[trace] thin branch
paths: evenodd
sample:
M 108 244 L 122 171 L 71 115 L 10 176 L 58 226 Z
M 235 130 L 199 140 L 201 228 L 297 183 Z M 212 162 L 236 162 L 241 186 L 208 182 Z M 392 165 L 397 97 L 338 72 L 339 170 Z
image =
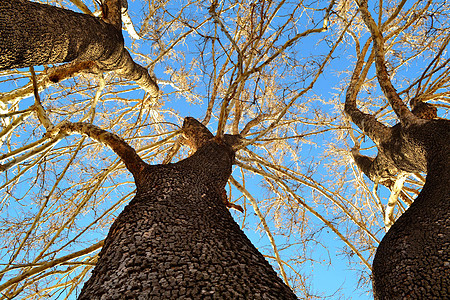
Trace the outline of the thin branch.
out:
M 32 79 L 34 96 L 35 96 L 35 102 L 34 106 L 37 116 L 39 120 L 46 130 L 47 131 L 51 131 L 54 127 L 47 115 L 47 114 L 41 103 L 41 100 L 39 95 L 36 77 L 34 70 L 34 67 L 30 66 L 30 71 Z
M 62 257 L 42 264 L 41 265 L 23 273 L 9 280 L 0 286 L 0 291 L 2 291 L 10 286 L 19 282 L 31 276 L 58 265 L 73 259 L 90 253 L 102 247 L 104 243 L 103 240 L 89 247 Z

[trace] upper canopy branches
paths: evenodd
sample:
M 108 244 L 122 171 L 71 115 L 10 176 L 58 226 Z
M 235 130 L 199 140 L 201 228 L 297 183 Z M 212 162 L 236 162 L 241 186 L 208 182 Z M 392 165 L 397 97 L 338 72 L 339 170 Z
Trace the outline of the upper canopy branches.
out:
M 368 10 L 367 0 L 360 1 L 359 8 L 364 21 L 371 33 L 375 55 L 376 71 L 378 81 L 385 95 L 394 111 L 404 125 L 407 125 L 417 121 L 417 119 L 406 106 L 403 102 L 392 84 L 386 68 L 386 64 L 384 56 L 385 52 L 384 41 L 382 33 Z

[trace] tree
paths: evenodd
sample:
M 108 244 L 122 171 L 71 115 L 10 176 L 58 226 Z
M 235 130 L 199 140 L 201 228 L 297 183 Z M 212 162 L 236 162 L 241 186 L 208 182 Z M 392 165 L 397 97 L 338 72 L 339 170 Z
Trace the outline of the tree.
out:
M 124 141 L 103 132 L 103 138 L 119 155 L 135 178 L 137 188 L 136 195 L 117 218 L 111 228 L 91 277 L 84 287 L 78 299 L 124 298 L 131 299 L 170 299 L 187 297 L 200 298 L 247 298 L 296 299 L 295 295 L 280 279 L 269 264 L 248 239 L 233 219 L 226 207 L 226 193 L 224 189 L 230 175 L 234 152 L 227 141 L 239 140 L 231 136 L 223 139 L 215 138 L 206 127 L 193 118 L 186 118 L 182 128 L 186 138 L 196 151 L 192 156 L 174 164 L 158 165 L 147 165 Z M 91 136 L 98 136 L 90 130 L 83 130 Z
M 380 178 L 389 180 L 398 172 L 412 173 L 427 172 L 425 185 L 414 202 L 389 230 L 377 249 L 373 264 L 374 295 L 376 299 L 401 299 L 406 298 L 423 299 L 441 299 L 447 297 L 450 280 L 447 275 L 450 256 L 450 245 L 448 238 L 450 234 L 450 152 L 450 120 L 434 118 L 435 110 L 431 109 L 431 117 L 424 113 L 425 109 L 418 110 L 418 99 L 413 100 L 414 109 L 410 112 L 392 84 L 386 67 L 384 39 L 382 31 L 386 23 L 377 26 L 369 11 L 367 1 L 360 1 L 359 8 L 364 22 L 371 32 L 377 79 L 385 96 L 400 122 L 393 127 L 389 127 L 377 121 L 372 115 L 361 112 L 355 105 L 365 52 L 361 53 L 352 77 L 346 97 L 345 110 L 352 120 L 377 146 L 378 154 L 373 158 L 361 155 L 356 151 L 352 152 L 356 163 L 366 175 L 374 181 Z M 427 95 L 419 93 L 416 97 L 420 99 Z
M 0 207 L 0 265 L 0 287 L 3 298 L 68 298 L 77 295 L 96 264 L 108 230 L 126 204 L 135 197 L 134 184 L 121 160 L 99 142 L 74 133 L 82 130 L 70 130 L 70 124 L 93 124 L 111 133 L 110 137 L 121 136 L 149 166 L 184 160 L 189 152 L 195 152 L 195 144 L 181 137 L 184 130 L 180 125 L 186 115 L 193 115 L 220 138 L 240 134 L 240 145 L 236 148 L 233 169 L 226 188 L 228 200 L 245 213 L 231 211 L 234 218 L 252 239 L 283 280 L 300 298 L 315 299 L 331 295 L 335 298 L 371 293 L 372 260 L 379 243 L 390 226 L 387 237 L 396 231 L 396 221 L 422 190 L 425 173 L 398 171 L 389 165 L 390 174 L 376 174 L 373 162 L 379 163 L 384 152 L 371 140 L 372 136 L 351 115 L 360 113 L 389 135 L 402 126 L 379 86 L 374 68 L 375 54 L 370 33 L 355 1 L 303 2 L 293 4 L 285 1 L 226 2 L 201 4 L 174 0 L 163 2 L 136 0 L 121 15 L 128 13 L 132 23 L 125 26 L 125 48 L 134 61 L 156 75 L 161 92 L 150 101 L 141 84 L 111 68 L 103 68 L 96 59 L 35 68 L 36 74 L 25 69 L 1 71 L 1 158 L 2 177 Z M 379 1 L 369 8 L 384 39 L 383 54 L 390 80 L 404 102 L 410 101 L 414 113 L 423 116 L 419 108 L 429 107 L 427 115 L 445 118 L 448 114 L 448 65 L 446 52 L 449 23 L 447 1 L 421 1 L 413 2 Z M 108 23 L 97 1 L 60 1 L 50 4 L 98 16 L 91 21 Z M 317 284 L 317 269 L 325 266 L 330 274 L 344 259 L 348 265 L 325 287 Z M 428 124 L 443 123 L 442 119 Z

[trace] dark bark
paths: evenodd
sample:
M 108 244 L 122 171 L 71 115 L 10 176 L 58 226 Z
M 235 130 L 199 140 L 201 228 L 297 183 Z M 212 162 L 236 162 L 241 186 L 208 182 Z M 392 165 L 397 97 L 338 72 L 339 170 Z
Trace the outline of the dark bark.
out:
M 104 19 L 112 24 L 108 23 L 99 18 L 48 5 L 22 0 L 0 1 L 0 70 L 74 61 L 94 61 L 100 69 L 109 71 L 113 70 L 125 78 L 136 82 L 154 97 L 158 96 L 158 87 L 146 69 L 134 62 L 128 52 L 124 47 L 124 42 L 120 28 L 116 23 L 120 21 L 120 9 L 111 4 L 114 9 L 110 9 L 110 14 L 118 14 L 115 18 L 111 15 L 109 19 Z
M 184 299 L 295 299 L 293 292 L 285 285 L 262 255 L 256 249 L 241 230 L 228 211 L 222 198 L 222 192 L 230 175 L 234 154 L 232 147 L 223 141 L 216 138 L 199 122 L 191 118 L 186 118 L 184 126 L 185 136 L 196 151 L 192 156 L 177 163 L 164 165 L 147 165 L 137 178 L 137 194 L 112 225 L 91 277 L 86 283 L 78 299 Z
M 22 0 L 0 1 L 0 22 L 2 38 L 0 48 L 0 70 L 71 61 L 76 59 L 80 61 L 105 61 L 114 54 L 120 52 L 124 44 L 120 30 L 98 18 L 48 5 Z
M 405 130 L 402 151 L 393 149 L 392 153 L 402 154 L 403 158 L 397 157 L 399 161 L 410 161 L 405 165 L 407 170 L 417 162 L 417 170 L 422 170 L 424 161 L 420 158 L 425 157 L 425 165 L 427 173 L 426 183 L 419 195 L 403 215 L 394 223 L 381 242 L 377 250 L 373 263 L 374 294 L 376 299 L 450 299 L 450 159 L 450 120 L 433 120 L 418 126 L 414 126 Z
M 450 215 L 449 211 L 450 195 L 450 120 L 435 119 L 436 109 L 417 101 L 412 101 L 413 112 L 409 111 L 394 88 L 389 78 L 384 59 L 384 40 L 381 32 L 367 9 L 367 1 L 361 1 L 360 6 L 361 15 L 372 36 L 377 77 L 383 92 L 401 122 L 393 127 L 385 126 L 376 120 L 374 116 L 363 113 L 356 107 L 356 97 L 366 74 L 359 79 L 364 61 L 365 52 L 360 53 L 346 97 L 345 111 L 352 121 L 366 133 L 376 144 L 378 151 L 377 157 L 371 158 L 361 155 L 356 151 L 351 151 L 359 168 L 372 180 L 388 185 L 398 171 L 409 172 L 427 172 L 426 182 L 418 197 L 393 225 L 382 240 L 376 252 L 373 263 L 373 277 L 374 295 L 376 299 L 446 299 L 450 297 Z
M 418 119 L 406 125 L 400 123 L 391 128 L 385 127 L 378 131 L 373 128 L 366 130 L 376 135 L 375 139 L 377 143 L 378 155 L 374 159 L 361 155 L 356 151 L 352 151 L 356 162 L 360 168 L 371 180 L 385 184 L 393 181 L 393 177 L 398 171 L 411 172 L 427 172 L 426 183 L 416 200 L 388 231 L 378 247 L 373 264 L 373 274 L 374 294 L 376 299 L 444 299 L 450 297 L 449 289 L 450 281 L 448 274 L 450 267 L 450 215 L 449 211 L 450 193 L 450 121 L 443 119 L 434 119 L 430 120 Z M 368 127 L 373 123 L 373 116 L 361 114 L 350 113 L 346 111 L 351 117 L 355 124 L 363 124 Z M 366 123 L 363 118 L 370 118 Z M 356 109 L 348 104 L 352 110 Z

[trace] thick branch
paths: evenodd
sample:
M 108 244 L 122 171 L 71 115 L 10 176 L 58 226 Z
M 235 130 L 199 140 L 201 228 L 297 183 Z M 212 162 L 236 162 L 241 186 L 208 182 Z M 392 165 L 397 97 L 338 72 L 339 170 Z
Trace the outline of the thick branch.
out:
M 378 145 L 382 140 L 389 136 L 388 132 L 389 128 L 378 121 L 377 121 L 375 117 L 369 114 L 364 113 L 357 108 L 357 96 L 361 88 L 362 83 L 366 77 L 369 68 L 367 66 L 371 64 L 373 58 L 371 54 L 366 67 L 363 71 L 365 53 L 367 53 L 370 43 L 366 43 L 366 44 L 359 56 L 354 69 L 346 94 L 346 98 L 344 108 L 345 113 L 351 118 L 352 122 L 356 125 L 372 140 Z
M 121 18 L 121 0 L 104 0 L 102 5 L 103 13 L 104 13 L 103 18 L 104 21 L 114 26 L 117 30 L 121 30 L 122 23 Z
M 184 120 L 183 127 L 182 127 L 184 139 L 183 143 L 189 146 L 194 152 L 213 138 L 214 136 L 205 125 L 198 121 L 194 118 L 190 117 L 186 117 Z M 223 142 L 234 149 L 236 149 L 243 144 L 243 139 L 240 134 L 234 135 L 226 134 L 221 138 L 221 142 Z
M 392 177 L 396 175 L 398 170 L 395 166 L 392 160 L 384 156 L 382 152 L 381 152 L 374 158 L 360 154 L 358 150 L 354 148 L 351 152 L 355 162 L 358 167 L 371 181 L 385 185 L 389 188 L 393 185 Z
M 104 69 L 117 71 L 117 73 L 127 79 L 135 81 L 153 97 L 158 97 L 158 88 L 155 82 L 145 68 L 136 65 L 128 52 L 124 47 L 124 43 L 121 31 L 116 25 L 117 19 L 109 20 L 112 24 L 107 23 L 95 17 L 43 4 L 22 0 L 12 0 L 8 1 L 0 1 L 0 14 L 2 18 L 0 22 L 0 32 L 2 36 L 0 43 L 0 70 L 74 61 L 94 61 Z M 119 21 L 120 19 L 120 5 L 119 7 Z
M 370 31 L 371 32 L 375 54 L 376 72 L 379 84 L 394 111 L 397 115 L 402 123 L 407 125 L 417 121 L 417 119 L 411 112 L 403 102 L 391 82 L 386 68 L 384 54 L 384 41 L 383 36 L 368 10 L 367 1 L 361 1 L 360 5 L 360 9 L 363 20 Z
M 122 160 L 125 164 L 128 170 L 132 173 L 137 181 L 140 177 L 142 172 L 147 165 L 139 156 L 133 148 L 125 142 L 122 138 L 117 135 L 104 130 L 94 125 L 87 123 L 64 123 L 60 128 L 60 132 L 67 134 L 76 133 L 85 135 L 106 145 L 112 149 Z
M 194 152 L 199 148 L 214 137 L 207 127 L 198 121 L 194 118 L 190 117 L 185 117 L 182 128 L 185 139 L 184 143 L 188 145 L 191 149 Z

